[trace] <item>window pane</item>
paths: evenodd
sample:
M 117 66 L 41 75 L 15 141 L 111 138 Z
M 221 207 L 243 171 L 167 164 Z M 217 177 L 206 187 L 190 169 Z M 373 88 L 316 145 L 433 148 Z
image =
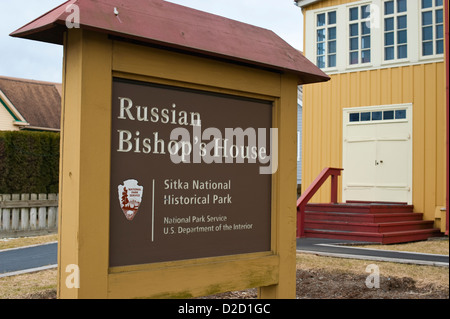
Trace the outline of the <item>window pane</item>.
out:
M 382 112 L 380 111 L 376 111 L 378 112 L 372 112 L 372 120 L 382 120 Z
M 397 57 L 398 59 L 407 58 L 407 45 L 400 45 L 402 46 L 398 46 L 398 55 Z
M 383 119 L 385 120 L 389 120 L 394 119 L 394 111 L 384 111 L 383 114 Z
M 436 54 L 440 54 L 444 53 L 444 42 L 443 40 L 439 40 L 437 41 L 436 42 Z
M 357 113 L 351 113 L 350 112 L 349 117 L 350 122 L 359 122 L 359 115 L 361 114 Z
M 443 5 L 443 1 L 441 0 L 436 0 L 435 3 L 436 6 L 442 6 Z
M 318 43 L 317 46 L 317 55 L 324 55 L 325 53 L 325 44 L 323 41 L 322 43 Z
M 407 28 L 407 20 L 406 15 L 402 16 L 399 16 L 397 19 L 397 28 L 399 29 L 403 29 Z
M 371 112 L 361 112 L 361 121 L 370 121 L 371 117 Z
M 366 50 L 362 51 L 361 55 L 361 59 L 362 59 L 361 63 L 369 63 L 371 59 L 371 54 L 370 50 Z
M 403 31 L 398 31 L 397 34 L 397 44 L 402 44 L 407 43 L 407 31 L 405 30 L 401 30 Z
M 406 119 L 406 110 L 396 110 L 395 113 L 395 118 L 398 119 Z
M 389 48 L 385 48 L 385 60 L 393 60 L 394 58 L 394 47 L 387 47 Z
M 362 37 L 361 43 L 361 47 L 362 49 L 366 49 L 371 47 L 370 36 L 366 36 Z
M 385 21 L 385 31 L 389 31 L 394 30 L 394 18 L 386 18 Z
M 368 21 L 366 22 L 362 22 L 361 25 L 362 33 L 363 35 L 368 34 L 370 34 L 370 22 Z
M 350 55 L 350 64 L 358 64 L 358 52 L 351 52 Z
M 350 41 L 350 50 L 353 51 L 358 49 L 359 48 L 358 45 L 358 38 L 351 38 Z
M 423 30 L 422 35 L 422 41 L 428 40 L 432 40 L 433 38 L 433 30 L 431 26 L 429 27 L 425 27 L 421 30 Z
M 423 45 L 423 55 L 433 55 L 433 42 L 429 41 L 430 42 L 424 42 Z
M 320 13 L 317 17 L 317 26 L 324 26 L 325 24 L 325 15 L 323 12 L 321 15 Z
M 353 20 L 358 20 L 358 8 L 351 8 L 350 11 L 350 18 L 351 22 Z
M 333 12 L 329 12 L 328 15 L 328 24 L 335 24 L 336 22 L 336 11 L 331 11 Z
M 393 45 L 394 43 L 394 32 L 389 32 L 385 34 L 385 46 L 389 45 Z
M 325 41 L 325 29 L 321 29 L 317 31 L 317 42 L 321 42 Z
M 432 23 L 432 11 L 426 11 L 428 12 L 423 12 L 422 15 L 422 25 L 431 25 Z
M 325 66 L 325 60 L 324 56 L 321 56 L 317 57 L 317 66 L 320 68 L 324 68 Z
M 336 53 L 336 41 L 331 41 L 329 42 L 328 43 L 328 53 Z
M 440 39 L 444 37 L 443 29 L 443 25 L 437 25 L 436 28 L 436 39 Z
M 361 6 L 361 19 L 365 19 L 370 17 L 370 6 L 368 5 L 363 5 L 365 6 Z
M 436 10 L 436 22 L 435 22 L 436 24 L 443 23 L 443 11 L 441 8 L 440 10 Z
M 328 28 L 328 40 L 332 40 L 336 39 L 336 27 L 331 27 L 333 28 Z
M 359 34 L 358 29 L 358 24 L 351 24 L 350 27 L 350 36 L 357 36 Z
M 406 12 L 407 8 L 407 1 L 405 0 L 398 0 L 397 3 L 397 12 Z
M 394 1 L 388 1 L 386 2 L 385 3 L 385 7 L 384 5 L 385 11 L 385 15 L 392 14 L 394 13 Z
M 336 56 L 334 53 L 333 55 L 329 55 L 328 60 L 328 67 L 335 67 L 336 65 Z
M 432 0 L 422 0 L 422 8 L 427 8 L 432 7 Z
M 371 40 L 370 36 L 366 36 L 362 38 L 362 49 L 367 49 L 371 48 Z

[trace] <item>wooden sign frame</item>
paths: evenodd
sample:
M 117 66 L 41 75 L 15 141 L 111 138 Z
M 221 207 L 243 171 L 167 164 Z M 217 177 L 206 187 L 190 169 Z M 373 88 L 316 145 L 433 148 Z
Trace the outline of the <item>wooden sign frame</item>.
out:
M 70 29 L 65 33 L 61 151 L 59 240 L 58 253 L 58 298 L 188 298 L 257 287 L 259 298 L 295 298 L 296 286 L 296 189 L 297 87 L 298 75 L 276 72 L 128 42 L 112 38 L 104 34 L 82 29 Z M 278 128 L 278 169 L 272 176 L 271 221 L 271 251 L 264 252 L 184 260 L 109 268 L 110 169 L 111 147 L 111 106 L 113 77 L 251 98 L 273 102 L 273 128 Z M 69 284 L 74 277 L 77 284 Z

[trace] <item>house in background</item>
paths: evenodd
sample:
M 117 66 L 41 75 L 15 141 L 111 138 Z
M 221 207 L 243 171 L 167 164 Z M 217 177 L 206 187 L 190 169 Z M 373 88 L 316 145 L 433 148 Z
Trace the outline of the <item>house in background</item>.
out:
M 0 131 L 28 130 L 43 131 L 51 131 L 60 132 L 61 99 L 61 84 L 0 76 Z
M 444 29 L 448 30 L 448 18 L 444 14 L 443 0 L 296 0 L 304 15 L 304 55 L 331 77 L 330 81 L 306 86 L 303 91 L 302 184 L 303 191 L 325 167 L 343 168 L 338 195 L 339 201 L 398 202 L 413 205 L 414 212 L 423 213 L 423 219 L 432 221 L 442 232 L 446 231 L 446 203 L 448 167 L 447 140 L 446 68 L 444 54 Z M 330 201 L 330 187 L 325 184 L 311 201 L 324 203 Z

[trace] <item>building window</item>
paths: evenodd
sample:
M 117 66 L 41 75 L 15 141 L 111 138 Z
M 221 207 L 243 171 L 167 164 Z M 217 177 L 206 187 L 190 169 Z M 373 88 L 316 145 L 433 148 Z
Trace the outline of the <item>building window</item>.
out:
M 354 122 L 352 123 L 359 122 L 379 121 L 396 120 L 402 120 L 406 119 L 406 109 L 398 109 L 396 110 L 374 111 L 353 112 L 349 113 L 349 122 Z
M 422 56 L 429 56 L 437 54 L 443 54 L 444 50 L 444 32 L 443 9 L 443 0 L 421 0 L 421 14 L 422 36 Z
M 336 33 L 337 29 L 336 24 L 336 11 L 332 11 L 330 12 L 317 14 L 316 30 L 317 34 L 317 66 L 320 68 L 328 68 L 336 66 Z
M 370 14 L 370 5 L 364 5 L 360 6 L 349 8 L 349 51 L 349 64 L 352 65 L 372 62 L 371 61 L 371 37 Z
M 407 7 L 407 0 L 396 0 L 394 1 L 384 1 L 384 61 L 407 58 Z

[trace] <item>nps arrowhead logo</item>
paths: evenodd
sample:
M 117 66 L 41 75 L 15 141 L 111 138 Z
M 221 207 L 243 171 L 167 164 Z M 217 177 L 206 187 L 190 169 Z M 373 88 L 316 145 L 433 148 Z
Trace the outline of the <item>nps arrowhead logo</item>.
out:
M 134 218 L 138 211 L 140 205 L 142 201 L 143 190 L 143 186 L 139 186 L 137 181 L 133 179 L 123 181 L 123 185 L 118 185 L 118 196 L 121 208 L 126 218 L 130 221 Z

